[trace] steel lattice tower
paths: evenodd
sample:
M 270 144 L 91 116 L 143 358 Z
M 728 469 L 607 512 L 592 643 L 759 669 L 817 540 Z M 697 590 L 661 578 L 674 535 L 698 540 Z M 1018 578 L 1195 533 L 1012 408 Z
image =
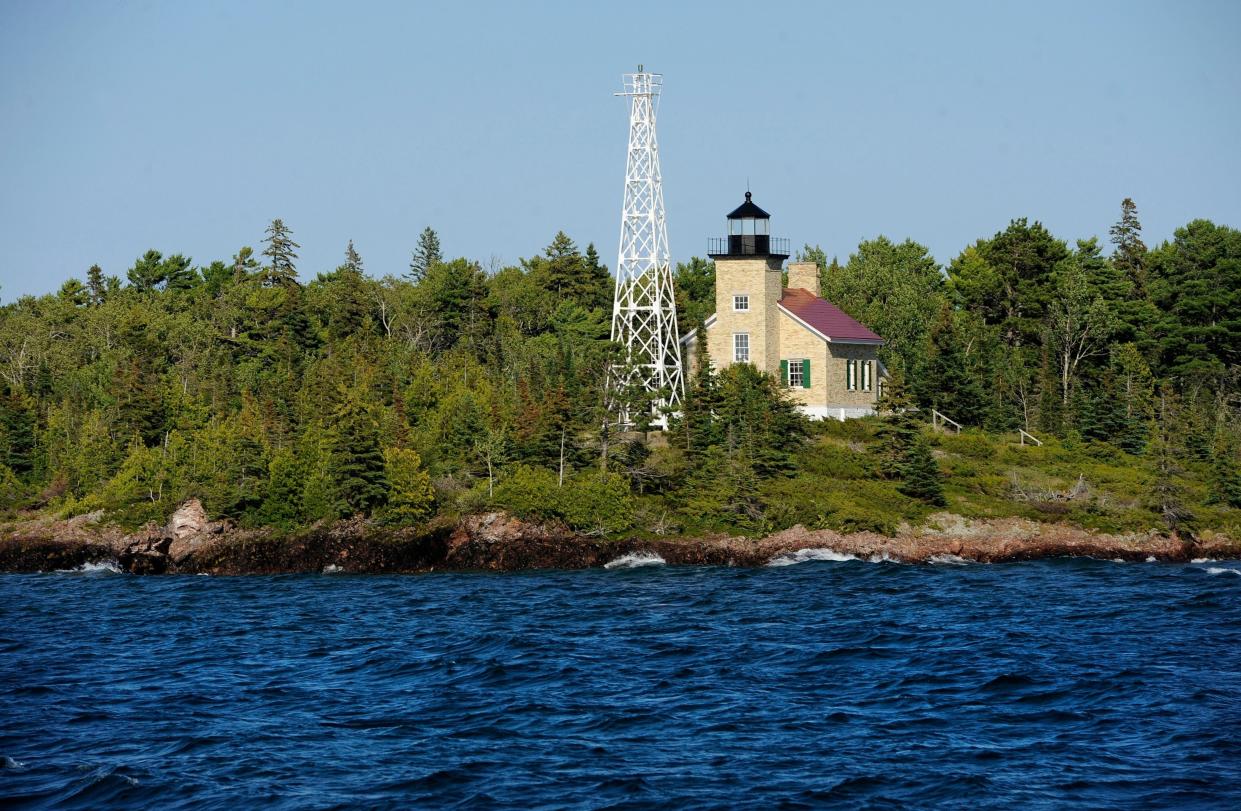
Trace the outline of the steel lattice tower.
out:
M 640 65 L 637 73 L 624 75 L 624 91 L 614 94 L 630 98 L 629 138 L 611 334 L 612 340 L 626 347 L 623 360 L 614 367 L 610 384 L 614 404 L 618 393 L 638 387 L 657 394 L 656 410 L 672 410 L 682 401 L 684 388 L 656 130 L 656 115 L 662 83 L 661 74 L 646 73 Z M 634 423 L 632 417 L 622 405 L 613 411 L 623 426 Z

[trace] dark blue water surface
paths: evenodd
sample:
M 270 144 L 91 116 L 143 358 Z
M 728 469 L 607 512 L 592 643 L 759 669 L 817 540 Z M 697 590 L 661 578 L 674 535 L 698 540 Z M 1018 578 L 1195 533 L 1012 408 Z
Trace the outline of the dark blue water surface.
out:
M 1172 565 L 1060 560 L 1039 563 L 923 566 L 859 562 L 814 562 L 755 570 L 668 567 L 497 575 L 213 577 L 141 577 L 103 573 L 0 576 L 0 799 L 21 807 L 133 808 L 528 807 L 1065 807 L 1241 807 L 1241 564 Z

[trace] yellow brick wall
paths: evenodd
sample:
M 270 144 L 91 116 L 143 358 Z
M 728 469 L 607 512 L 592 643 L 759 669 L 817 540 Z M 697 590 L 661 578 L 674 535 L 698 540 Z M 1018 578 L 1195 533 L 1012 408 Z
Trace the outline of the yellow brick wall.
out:
M 782 294 L 781 259 L 758 257 L 716 257 L 716 320 L 708 332 L 708 350 L 716 368 L 721 369 L 733 362 L 734 354 L 733 335 L 743 331 L 749 334 L 750 362 L 760 369 L 772 373 L 778 373 L 780 354 L 778 338 L 778 302 Z M 733 295 L 748 295 L 750 308 L 748 312 L 733 312 Z
M 779 338 L 781 347 L 780 360 L 793 360 L 807 358 L 811 360 L 811 388 L 789 389 L 792 397 L 798 402 L 813 409 L 812 416 L 824 416 L 820 409 L 828 409 L 826 416 L 839 416 L 838 412 L 832 413 L 831 409 L 858 409 L 873 408 L 878 399 L 878 347 L 870 345 L 831 343 L 824 341 L 786 313 L 781 312 Z M 871 391 L 862 391 L 862 372 L 859 365 L 856 391 L 848 391 L 846 385 L 846 361 L 850 359 L 873 362 Z M 779 374 L 778 362 L 775 373 Z

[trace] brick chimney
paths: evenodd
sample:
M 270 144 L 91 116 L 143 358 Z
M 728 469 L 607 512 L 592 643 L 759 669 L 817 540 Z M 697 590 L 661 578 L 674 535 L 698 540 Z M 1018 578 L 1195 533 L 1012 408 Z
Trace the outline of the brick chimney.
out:
M 820 296 L 820 283 L 819 268 L 815 262 L 791 262 L 788 266 L 788 288 L 799 288 L 807 290 L 816 296 Z

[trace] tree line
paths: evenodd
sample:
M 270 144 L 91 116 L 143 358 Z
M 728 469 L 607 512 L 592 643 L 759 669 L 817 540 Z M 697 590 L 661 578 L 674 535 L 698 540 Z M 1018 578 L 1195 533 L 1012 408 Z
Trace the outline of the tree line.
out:
M 640 512 L 657 525 L 665 515 L 711 515 L 734 527 L 760 527 L 767 518 L 761 483 L 798 473 L 814 429 L 801 418 L 773 380 L 744 365 L 715 372 L 701 363 L 681 413 L 663 436 L 645 430 L 621 435 L 609 428 L 604 388 L 608 369 L 621 355 L 609 339 L 613 279 L 592 244 L 583 249 L 561 231 L 539 255 L 491 270 L 468 258 L 445 258 L 434 230 L 424 229 L 407 269 L 399 275 L 368 275 L 360 249 L 348 242 L 339 266 L 302 283 L 293 231 L 274 219 L 259 245 L 207 264 L 149 249 L 118 277 L 94 266 L 52 295 L 23 297 L 0 308 L 0 508 L 55 510 L 65 515 L 100 510 L 128 524 L 161 518 L 184 497 L 201 497 L 209 512 L 246 524 L 292 526 L 359 513 L 399 524 L 498 504 L 606 534 L 632 526 Z M 1126 199 L 1107 256 L 1096 238 L 1067 243 L 1025 219 L 968 247 L 943 268 L 914 241 L 868 240 L 843 263 L 808 245 L 801 257 L 820 263 L 823 295 L 887 338 L 883 359 L 910 408 L 936 408 L 965 424 L 995 431 L 1016 429 L 1103 443 L 1174 466 L 1187 456 L 1217 467 L 1220 496 L 1241 502 L 1241 484 L 1227 482 L 1237 460 L 1238 359 L 1241 352 L 1241 232 L 1196 219 L 1153 250 L 1143 244 L 1136 208 Z M 675 268 L 681 330 L 697 326 L 714 307 L 714 265 L 697 257 Z M 906 426 L 889 432 L 897 438 L 908 492 L 934 503 L 935 461 Z

